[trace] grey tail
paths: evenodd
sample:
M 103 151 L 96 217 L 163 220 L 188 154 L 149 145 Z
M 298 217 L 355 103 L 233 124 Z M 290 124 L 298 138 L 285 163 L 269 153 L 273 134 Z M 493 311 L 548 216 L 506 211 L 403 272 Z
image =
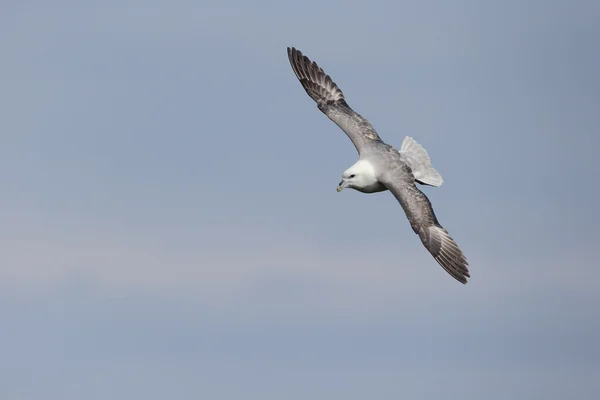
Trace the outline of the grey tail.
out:
M 294 72 L 307 93 L 318 105 L 329 104 L 333 104 L 339 101 L 345 102 L 343 93 L 327 74 L 318 66 L 316 62 L 312 61 L 305 56 L 297 49 L 288 47 L 287 50 L 290 63 Z
M 432 167 L 431 162 L 426 150 L 412 138 L 407 136 L 404 140 L 401 147 L 400 152 L 406 162 L 411 168 L 416 181 L 422 184 L 438 187 L 444 182 L 440 174 Z

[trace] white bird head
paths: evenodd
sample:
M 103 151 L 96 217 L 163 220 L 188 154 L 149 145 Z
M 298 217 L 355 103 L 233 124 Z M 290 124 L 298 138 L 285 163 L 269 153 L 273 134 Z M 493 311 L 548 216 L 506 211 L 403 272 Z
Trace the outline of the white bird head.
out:
M 373 166 L 367 160 L 360 160 L 345 171 L 342 176 L 342 179 L 337 188 L 338 193 L 346 187 L 364 192 L 371 192 L 378 184 L 378 183 Z

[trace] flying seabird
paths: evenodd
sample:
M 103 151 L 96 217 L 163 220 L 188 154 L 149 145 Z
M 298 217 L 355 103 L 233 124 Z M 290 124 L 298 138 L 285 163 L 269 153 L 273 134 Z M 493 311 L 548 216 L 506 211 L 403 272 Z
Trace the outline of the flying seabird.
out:
M 419 237 L 426 248 L 446 272 L 465 285 L 469 276 L 468 262 L 457 244 L 440 224 L 426 195 L 417 188 L 416 183 L 437 187 L 443 183 L 441 175 L 433 168 L 426 150 L 409 136 L 405 138 L 399 151 L 384 142 L 369 122 L 349 106 L 342 91 L 322 69 L 297 49 L 287 47 L 288 57 L 293 70 L 308 95 L 316 102 L 319 109 L 345 132 L 356 148 L 359 154 L 359 160 L 344 172 L 337 188 L 338 193 L 347 187 L 365 193 L 373 193 L 389 190 L 401 205 L 414 231 Z

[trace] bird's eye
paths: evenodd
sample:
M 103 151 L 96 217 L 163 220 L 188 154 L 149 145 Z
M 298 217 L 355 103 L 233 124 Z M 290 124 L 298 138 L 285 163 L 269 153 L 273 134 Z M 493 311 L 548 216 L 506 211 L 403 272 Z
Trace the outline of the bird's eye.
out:
M 353 174 L 348 177 L 350 178 L 354 178 L 355 176 L 355 174 Z

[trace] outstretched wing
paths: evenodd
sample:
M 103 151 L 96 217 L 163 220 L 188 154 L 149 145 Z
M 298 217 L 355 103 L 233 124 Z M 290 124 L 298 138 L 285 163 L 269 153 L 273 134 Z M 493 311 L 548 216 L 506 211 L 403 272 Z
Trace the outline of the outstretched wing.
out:
M 404 210 L 413 230 L 418 234 L 423 244 L 445 271 L 461 283 L 466 284 L 469 276 L 468 263 L 459 247 L 444 228 L 439 224 L 429 200 L 416 186 L 413 181 L 402 179 L 404 174 L 392 173 L 395 171 L 388 171 L 380 180 L 399 202 Z
M 352 110 L 345 100 L 343 93 L 327 74 L 317 64 L 304 55 L 297 49 L 288 47 L 287 50 L 290 63 L 294 72 L 307 93 L 317 104 L 319 109 L 341 128 L 348 136 L 360 154 L 364 149 L 374 142 L 381 142 L 381 139 L 370 123 L 359 114 Z

